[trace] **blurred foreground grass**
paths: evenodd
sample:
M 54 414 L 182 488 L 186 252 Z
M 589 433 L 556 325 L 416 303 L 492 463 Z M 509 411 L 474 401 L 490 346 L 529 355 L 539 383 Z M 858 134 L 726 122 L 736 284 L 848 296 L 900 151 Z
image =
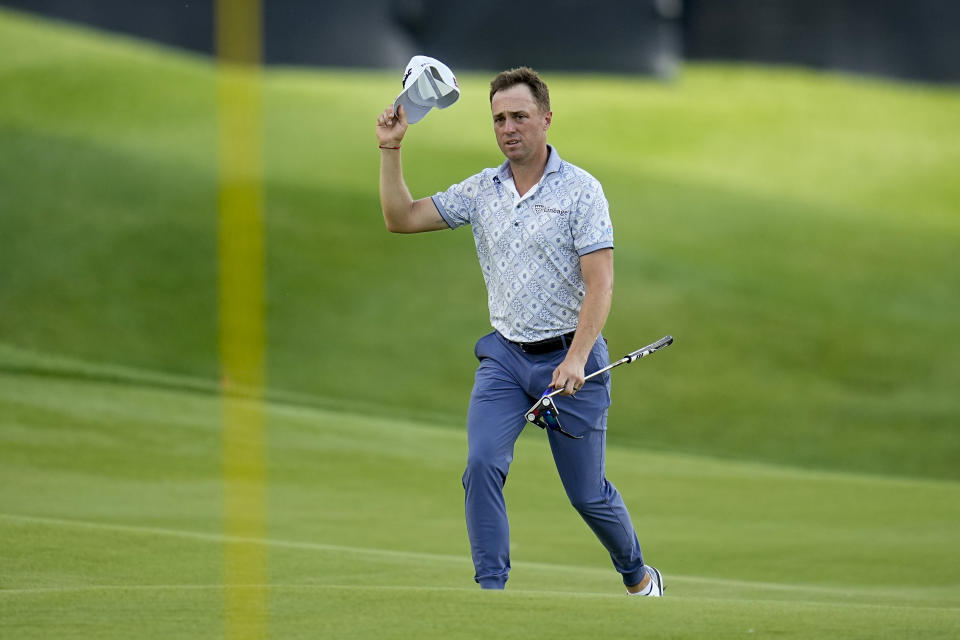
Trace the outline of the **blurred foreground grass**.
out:
M 671 333 L 678 339 L 672 348 L 615 376 L 610 441 L 616 445 L 891 474 L 959 478 L 960 298 L 960 183 L 954 177 L 960 162 L 960 91 L 795 71 L 693 65 L 672 85 L 639 78 L 548 74 L 555 114 L 551 138 L 562 156 L 594 173 L 605 185 L 616 230 L 617 287 L 607 333 L 614 356 Z M 8 346 L 4 368 L 41 370 L 51 358 L 78 374 L 108 365 L 163 372 L 213 382 L 219 378 L 216 350 L 216 103 L 214 67 L 208 61 L 149 45 L 0 12 L 0 240 L 0 340 Z M 398 90 L 396 73 L 278 70 L 263 73 L 270 390 L 304 402 L 399 418 L 416 416 L 460 430 L 473 374 L 472 342 L 488 329 L 483 287 L 469 230 L 399 238 L 384 231 L 378 206 L 373 120 Z M 484 74 L 463 74 L 461 101 L 412 127 L 404 146 L 407 180 L 416 197 L 431 194 L 501 159 L 489 126 Z
M 268 526 L 264 537 L 245 542 L 263 546 L 269 559 L 269 583 L 234 587 L 263 590 L 268 596 L 270 638 L 473 638 L 493 634 L 507 638 L 620 638 L 640 628 L 648 638 L 955 638 L 960 631 L 960 582 L 954 533 L 960 524 L 960 484 L 949 482 L 808 471 L 611 446 L 606 471 L 628 501 L 647 561 L 665 571 L 666 599 L 628 599 L 606 553 L 564 497 L 543 433 L 531 428 L 520 439 L 506 492 L 511 512 L 512 570 L 506 593 L 482 593 L 474 583 L 463 518 L 460 480 L 466 448 L 464 432 L 413 422 L 270 402 L 264 411 L 269 427 Z M 0 567 L 0 636 L 14 638 L 222 638 L 224 546 L 237 540 L 223 534 L 219 397 L 187 390 L 194 382 L 181 379 L 181 389 L 162 389 L 138 380 L 108 382 L 0 371 Z

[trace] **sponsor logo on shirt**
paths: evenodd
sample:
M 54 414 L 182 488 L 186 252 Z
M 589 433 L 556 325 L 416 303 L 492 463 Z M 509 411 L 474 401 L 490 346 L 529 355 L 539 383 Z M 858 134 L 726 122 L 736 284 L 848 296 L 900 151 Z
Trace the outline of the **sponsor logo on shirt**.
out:
M 565 214 L 569 214 L 571 210 L 564 210 L 553 208 L 547 207 L 541 204 L 536 204 L 534 207 L 535 212 L 539 214 L 540 213 Z

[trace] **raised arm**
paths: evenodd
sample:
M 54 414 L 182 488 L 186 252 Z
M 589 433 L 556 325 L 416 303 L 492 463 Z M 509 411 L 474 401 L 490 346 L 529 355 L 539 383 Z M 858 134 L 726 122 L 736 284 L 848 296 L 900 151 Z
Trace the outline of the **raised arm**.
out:
M 402 105 L 396 114 L 392 105 L 378 116 L 376 133 L 380 149 L 380 194 L 381 206 L 386 226 L 389 231 L 396 233 L 412 233 L 448 229 L 449 225 L 443 219 L 431 198 L 413 199 L 403 177 L 400 147 L 408 126 L 407 120 Z

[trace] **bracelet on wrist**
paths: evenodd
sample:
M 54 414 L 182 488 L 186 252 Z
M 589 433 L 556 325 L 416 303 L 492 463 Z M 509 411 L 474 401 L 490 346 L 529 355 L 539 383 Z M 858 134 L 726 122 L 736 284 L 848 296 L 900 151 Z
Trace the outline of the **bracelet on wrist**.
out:
M 396 146 L 392 146 L 378 145 L 380 150 L 381 149 L 398 150 L 402 147 L 400 145 Z

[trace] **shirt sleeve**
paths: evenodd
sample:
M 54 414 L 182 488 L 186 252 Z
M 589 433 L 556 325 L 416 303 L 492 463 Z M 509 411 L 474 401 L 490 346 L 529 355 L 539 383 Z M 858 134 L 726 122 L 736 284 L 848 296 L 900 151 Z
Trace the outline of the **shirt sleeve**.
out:
M 578 254 L 582 256 L 601 249 L 613 247 L 613 230 L 609 212 L 609 207 L 600 183 L 594 179 L 590 179 L 584 187 L 571 218 L 571 229 L 574 241 L 574 246 Z
M 457 184 L 452 185 L 445 191 L 435 194 L 432 199 L 442 217 L 451 228 L 455 228 L 471 222 L 476 210 L 476 203 L 482 174 L 477 174 Z

